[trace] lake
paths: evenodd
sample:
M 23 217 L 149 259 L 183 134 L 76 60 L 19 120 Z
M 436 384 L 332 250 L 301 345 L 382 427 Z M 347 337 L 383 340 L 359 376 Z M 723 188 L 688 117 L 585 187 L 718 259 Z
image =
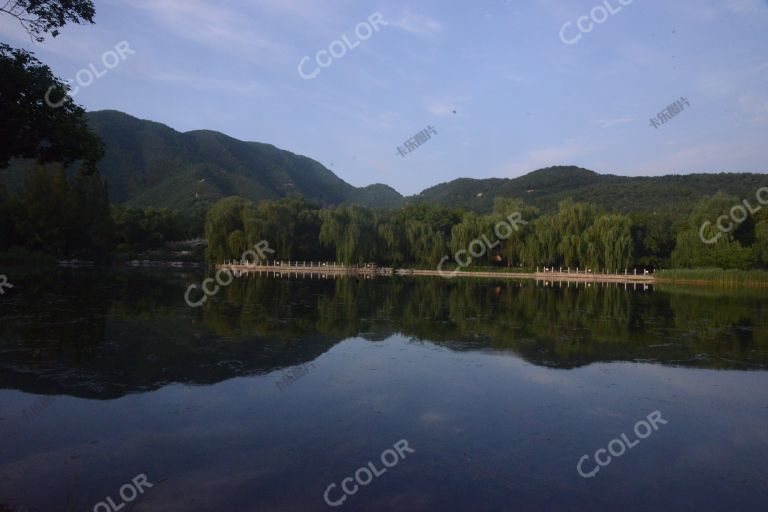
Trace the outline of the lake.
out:
M 765 510 L 768 499 L 768 291 L 667 287 L 655 288 L 462 279 L 343 279 L 242 277 L 217 292 L 200 308 L 190 308 L 183 299 L 186 288 L 205 279 L 205 271 L 147 270 L 61 270 L 45 273 L 19 273 L 3 270 L 15 287 L 0 299 L 0 511 L 453 511 L 639 511 L 656 510 L 735 511 Z

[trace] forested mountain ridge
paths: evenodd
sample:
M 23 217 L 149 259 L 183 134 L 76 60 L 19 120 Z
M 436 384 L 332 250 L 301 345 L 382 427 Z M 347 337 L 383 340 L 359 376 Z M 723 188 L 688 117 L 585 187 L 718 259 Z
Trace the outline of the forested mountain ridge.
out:
M 626 213 L 673 209 L 690 210 L 701 197 L 713 195 L 720 191 L 740 198 L 754 200 L 757 189 L 768 185 L 768 175 L 756 173 L 729 173 L 674 175 L 651 177 L 628 177 L 597 173 L 586 169 L 570 166 L 558 166 L 535 171 L 515 179 L 476 179 L 462 178 L 428 188 L 409 200 L 486 213 L 492 211 L 495 197 L 520 199 L 545 211 L 554 211 L 560 202 L 568 198 L 583 202 L 587 202 L 607 210 Z
M 647 177 L 631 177 L 603 174 L 573 166 L 560 166 L 537 170 L 516 178 L 458 179 L 431 187 L 414 196 L 405 198 L 393 188 L 380 184 L 357 188 L 344 181 L 317 161 L 262 143 L 241 141 L 218 132 L 203 130 L 182 133 L 160 123 L 138 119 L 118 111 L 100 111 L 88 113 L 89 124 L 106 144 L 106 155 L 99 165 L 100 174 L 108 180 L 111 201 L 141 207 L 165 207 L 185 212 L 203 210 L 222 197 L 239 196 L 255 202 L 297 195 L 324 205 L 354 203 L 373 208 L 399 208 L 405 203 L 421 202 L 483 213 L 491 212 L 496 196 L 519 199 L 544 211 L 555 211 L 562 200 L 569 199 L 591 203 L 603 209 L 625 213 L 674 209 L 690 210 L 700 198 L 720 191 L 742 198 L 753 198 L 757 189 L 768 184 L 765 174 L 747 173 L 693 174 Z
M 100 111 L 88 113 L 89 125 L 105 144 L 107 153 L 97 168 L 109 184 L 112 201 L 143 207 L 147 206 L 164 207 L 185 211 L 205 208 L 220 198 L 236 195 L 255 201 L 299 195 L 323 204 L 339 204 L 347 201 L 349 196 L 365 199 L 369 195 L 347 183 L 315 160 L 280 149 L 268 144 L 241 141 L 218 132 L 203 130 L 182 133 L 162 124 L 138 119 L 118 111 Z M 403 199 L 393 189 L 393 199 Z
M 630 212 L 676 209 L 690 210 L 700 198 L 720 191 L 742 198 L 753 198 L 757 189 L 768 184 L 765 175 L 753 173 L 731 173 L 672 175 L 649 177 L 631 177 L 603 174 L 573 166 L 560 166 L 537 170 L 520 177 L 480 179 L 462 178 L 428 188 L 419 194 L 405 198 L 390 186 L 379 184 L 357 188 L 344 181 L 317 161 L 260 142 L 244 142 L 218 132 L 203 130 L 182 133 L 160 123 L 138 119 L 118 111 L 100 111 L 88 113 L 89 125 L 106 144 L 106 156 L 99 164 L 101 175 L 108 180 L 111 201 L 141 207 L 166 207 L 184 212 L 201 211 L 225 196 L 239 196 L 255 202 L 298 195 L 325 205 L 352 203 L 375 208 L 399 208 L 405 203 L 421 202 L 485 213 L 492 211 L 495 197 L 518 198 L 544 211 L 554 211 L 562 200 L 569 199 L 591 203 L 609 211 Z
M 518 199 L 545 212 L 555 211 L 561 201 L 568 199 L 590 203 L 604 210 L 626 213 L 676 210 L 687 214 L 701 198 L 721 192 L 743 199 L 753 198 L 757 189 L 768 184 L 765 174 L 747 173 L 692 174 L 648 177 L 631 177 L 603 174 L 573 166 L 558 166 L 537 170 L 516 178 L 457 179 L 431 187 L 414 196 L 404 197 L 389 185 L 377 184 L 357 188 L 346 182 L 315 160 L 259 142 L 244 142 L 215 131 L 201 130 L 182 133 L 160 123 L 136 118 L 118 111 L 106 110 L 87 113 L 89 126 L 105 142 L 106 154 L 98 166 L 100 174 L 108 183 L 110 199 L 114 203 L 137 207 L 167 208 L 200 218 L 211 205 L 225 197 L 238 196 L 254 202 L 300 196 L 324 206 L 353 203 L 372 208 L 397 209 L 408 203 L 425 203 L 481 213 L 491 213 L 496 197 Z M 26 166 L 17 161 L 0 179 L 12 191 L 23 186 Z

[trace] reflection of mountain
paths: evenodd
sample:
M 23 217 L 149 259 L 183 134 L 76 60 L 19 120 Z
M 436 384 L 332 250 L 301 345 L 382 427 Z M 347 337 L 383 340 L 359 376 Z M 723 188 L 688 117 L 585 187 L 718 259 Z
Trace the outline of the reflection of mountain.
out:
M 709 368 L 751 369 L 768 367 L 768 304 L 762 296 L 705 294 L 660 291 L 643 293 L 614 288 L 545 288 L 531 283 L 424 280 L 284 280 L 254 277 L 237 279 L 197 310 L 184 305 L 183 294 L 189 284 L 201 282 L 203 275 L 165 271 L 149 273 L 138 270 L 114 272 L 86 271 L 60 271 L 56 275 L 17 279 L 17 293 L 4 297 L 0 311 L 0 386 L 46 394 L 61 393 L 101 399 L 157 388 L 169 383 L 208 384 L 238 376 L 264 373 L 314 360 L 343 339 L 358 336 L 376 342 L 398 333 L 456 350 L 497 350 L 513 352 L 533 364 L 570 369 L 598 361 L 644 361 Z

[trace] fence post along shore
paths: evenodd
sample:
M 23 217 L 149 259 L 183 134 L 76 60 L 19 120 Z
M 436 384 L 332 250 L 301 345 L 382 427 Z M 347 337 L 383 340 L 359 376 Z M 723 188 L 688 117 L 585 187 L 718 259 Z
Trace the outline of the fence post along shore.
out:
M 342 276 L 346 275 L 371 277 L 376 276 L 445 276 L 438 270 L 408 269 L 396 269 L 389 267 L 380 267 L 372 262 L 361 265 L 346 265 L 342 262 L 286 261 L 273 260 L 263 262 L 228 262 L 216 265 L 216 269 L 244 273 L 270 273 L 275 277 L 325 275 Z M 579 281 L 654 284 L 655 276 L 644 268 L 640 275 L 635 268 L 631 276 L 625 268 L 625 273 L 604 271 L 596 273 L 589 268 L 582 271 L 577 267 L 574 274 L 569 267 L 564 270 L 561 266 L 558 270 L 546 267 L 536 267 L 536 272 L 482 271 L 460 271 L 452 277 L 473 278 L 521 279 L 536 280 Z

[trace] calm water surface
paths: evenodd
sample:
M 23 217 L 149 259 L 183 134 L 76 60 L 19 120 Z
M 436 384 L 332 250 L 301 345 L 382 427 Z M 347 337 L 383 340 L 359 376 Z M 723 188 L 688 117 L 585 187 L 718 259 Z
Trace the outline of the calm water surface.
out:
M 4 270 L 16 288 L 0 298 L 0 511 L 91 511 L 109 497 L 120 507 L 119 489 L 141 473 L 154 485 L 122 511 L 549 511 L 634 510 L 759 511 L 768 503 L 768 294 L 688 289 L 627 290 L 613 286 L 581 288 L 518 282 L 419 280 L 329 280 L 242 277 L 195 310 L 182 299 L 188 285 L 202 282 L 204 274 L 172 271 L 64 271 L 33 275 Z M 382 453 L 404 439 L 413 452 L 333 509 L 322 497 L 332 482 L 331 500 L 342 499 L 341 482 L 371 461 L 380 473 Z M 590 478 L 581 478 L 576 466 L 585 454 L 584 472 L 596 469 L 594 454 L 625 433 L 633 446 Z M 666 422 L 636 444 L 635 425 L 656 410 Z

